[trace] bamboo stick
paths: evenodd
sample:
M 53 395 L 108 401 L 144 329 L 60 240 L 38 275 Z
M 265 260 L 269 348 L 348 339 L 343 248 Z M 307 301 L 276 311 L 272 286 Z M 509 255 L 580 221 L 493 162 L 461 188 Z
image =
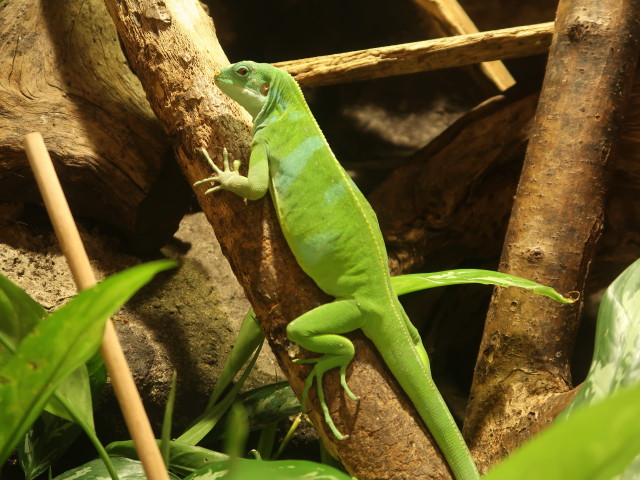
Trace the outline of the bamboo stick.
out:
M 25 136 L 23 141 L 27 155 L 51 221 L 61 246 L 62 251 L 68 263 L 78 290 L 84 290 L 96 284 L 96 279 L 90 265 L 88 257 L 42 137 L 38 131 Z M 168 475 L 149 421 L 112 323 L 107 321 L 101 352 L 123 415 L 148 480 L 168 480 Z

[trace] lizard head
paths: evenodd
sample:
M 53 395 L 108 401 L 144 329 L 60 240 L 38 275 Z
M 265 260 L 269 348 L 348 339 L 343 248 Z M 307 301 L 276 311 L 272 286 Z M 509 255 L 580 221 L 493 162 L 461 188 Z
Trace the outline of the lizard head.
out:
M 227 95 L 242 106 L 255 118 L 259 113 L 267 101 L 270 87 L 273 78 L 279 71 L 277 68 L 267 64 L 248 61 L 242 61 L 226 67 L 217 72 L 215 76 L 215 84 Z

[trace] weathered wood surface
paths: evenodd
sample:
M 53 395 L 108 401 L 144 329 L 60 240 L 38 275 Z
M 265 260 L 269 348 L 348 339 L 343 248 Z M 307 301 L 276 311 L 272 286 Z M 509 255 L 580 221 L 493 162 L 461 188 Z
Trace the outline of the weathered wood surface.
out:
M 40 198 L 22 147 L 22 136 L 37 129 L 42 133 L 75 214 L 99 219 L 115 226 L 137 242 L 140 248 L 147 250 L 159 247 L 174 231 L 188 207 L 189 196 L 183 183 L 174 181 L 180 176 L 172 158 L 170 144 L 149 107 L 139 83 L 127 65 L 113 28 L 102 4 L 95 0 L 75 5 L 76 2 L 42 2 L 38 0 L 26 0 L 19 2 L 6 2 L 0 9 L 0 201 L 40 203 Z

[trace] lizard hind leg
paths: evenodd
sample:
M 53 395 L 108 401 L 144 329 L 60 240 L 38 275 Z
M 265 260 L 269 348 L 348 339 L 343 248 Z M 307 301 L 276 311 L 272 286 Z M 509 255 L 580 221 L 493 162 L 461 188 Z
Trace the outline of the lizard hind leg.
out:
M 342 334 L 361 328 L 363 320 L 363 315 L 356 302 L 351 299 L 339 299 L 311 310 L 289 323 L 287 327 L 287 335 L 289 339 L 309 351 L 322 354 L 320 357 L 294 360 L 295 363 L 315 364 L 305 381 L 305 386 L 301 396 L 301 403 L 304 409 L 309 391 L 315 380 L 318 398 L 327 425 L 338 439 L 344 438 L 337 429 L 331 418 L 329 410 L 325 400 L 322 382 L 324 374 L 334 368 L 339 368 L 340 382 L 345 392 L 351 399 L 356 400 L 356 396 L 349 388 L 346 381 L 346 370 L 354 355 L 355 349 L 352 342 Z

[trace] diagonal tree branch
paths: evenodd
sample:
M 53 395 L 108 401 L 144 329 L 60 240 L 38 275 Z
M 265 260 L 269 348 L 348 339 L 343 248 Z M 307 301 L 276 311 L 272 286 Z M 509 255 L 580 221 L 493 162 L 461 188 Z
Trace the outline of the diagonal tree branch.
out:
M 205 145 L 214 157 L 219 157 L 223 146 L 228 147 L 232 158 L 248 159 L 250 139 L 248 116 L 214 87 L 213 78 L 215 70 L 228 63 L 215 37 L 213 25 L 196 0 L 105 0 L 133 67 L 164 130 L 174 139 L 179 165 L 190 183 L 208 176 L 207 165 L 197 150 Z M 361 399 L 357 402 L 350 400 L 339 385 L 337 371 L 329 372 L 325 377 L 325 391 L 328 405 L 337 427 L 350 438 L 339 442 L 328 431 L 312 390 L 310 415 L 329 451 L 341 461 L 351 473 L 361 479 L 386 478 L 450 478 L 448 468 L 409 401 L 405 397 L 370 342 L 359 333 L 351 335 L 356 348 L 356 357 L 348 371 L 348 384 Z M 300 269 L 284 240 L 269 198 L 249 203 L 228 192 L 205 197 L 202 189 L 197 189 L 198 200 L 213 227 L 222 249 L 254 308 L 277 359 L 295 391 L 300 394 L 310 367 L 292 363 L 292 359 L 306 354 L 286 339 L 285 327 L 294 318 L 322 303 L 330 301 Z

